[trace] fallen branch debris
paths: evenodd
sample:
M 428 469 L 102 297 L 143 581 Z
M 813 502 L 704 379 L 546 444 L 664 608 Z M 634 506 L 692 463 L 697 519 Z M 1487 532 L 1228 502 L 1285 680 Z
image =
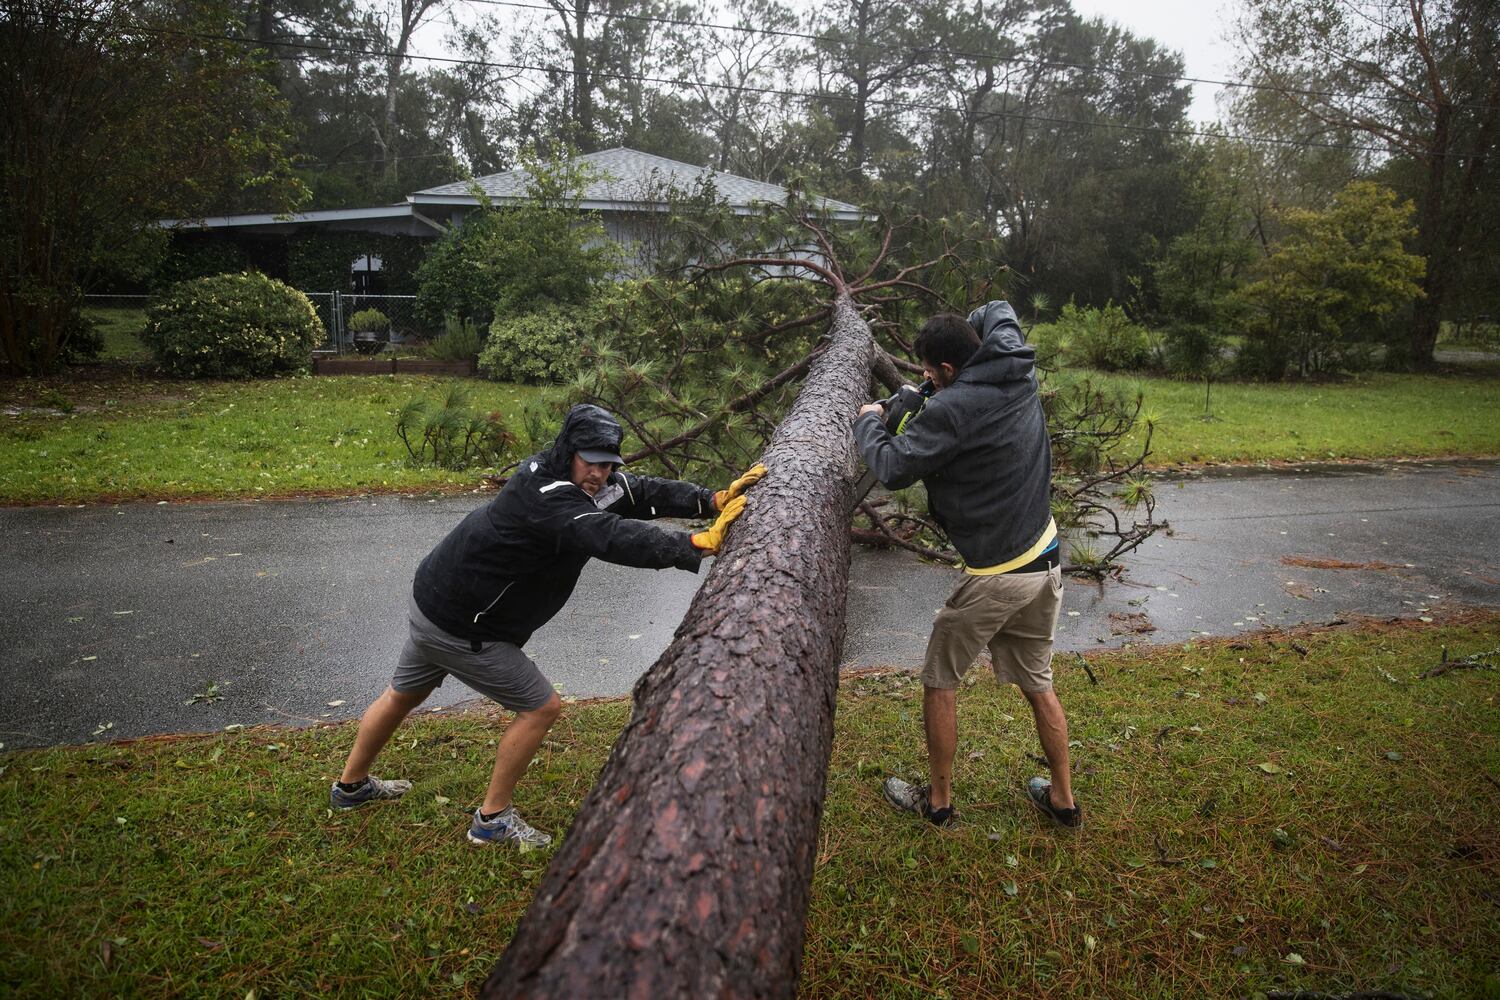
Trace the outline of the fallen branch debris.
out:
M 1487 661 L 1500 656 L 1500 648 L 1471 654 L 1460 659 L 1450 660 L 1445 646 L 1440 664 L 1422 673 L 1419 679 L 1429 679 L 1455 670 L 1470 669 L 1492 670 L 1496 669 L 1495 665 Z

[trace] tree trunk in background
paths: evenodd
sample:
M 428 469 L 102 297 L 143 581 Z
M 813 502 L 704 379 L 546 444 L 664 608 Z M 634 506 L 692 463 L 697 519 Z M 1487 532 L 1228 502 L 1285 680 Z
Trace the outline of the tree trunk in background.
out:
M 483 990 L 483 997 L 791 997 L 798 986 L 808 896 L 824 796 L 843 639 L 855 457 L 850 424 L 870 382 L 872 335 L 845 296 L 835 306 L 829 350 L 815 363 L 791 412 L 779 426 L 763 459 L 771 473 L 748 494 L 749 502 L 667 650 L 635 687 L 633 715 L 549 867 L 536 896 Z
M 1448 158 L 1452 109 L 1445 103 L 1436 108 L 1431 139 L 1426 152 L 1426 183 L 1418 213 L 1418 250 L 1426 259 L 1426 269 L 1422 283 L 1423 294 L 1414 304 L 1414 315 L 1410 343 L 1411 360 L 1417 367 L 1428 368 L 1434 364 L 1434 351 L 1443 314 L 1449 256 L 1446 245 L 1453 235 L 1445 224 L 1444 202 L 1447 188 Z

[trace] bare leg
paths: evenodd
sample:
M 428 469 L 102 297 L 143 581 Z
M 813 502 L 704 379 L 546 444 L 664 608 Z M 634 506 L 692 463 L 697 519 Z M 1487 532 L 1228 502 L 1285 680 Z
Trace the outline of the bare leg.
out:
M 358 782 L 368 775 L 371 764 L 402 721 L 427 697 L 430 692 L 399 692 L 389 686 L 367 709 L 361 719 L 355 743 L 351 750 L 340 780 L 346 783 Z
M 952 805 L 952 777 L 957 738 L 956 725 L 956 690 L 924 687 L 923 712 L 925 732 L 928 751 L 930 780 L 929 803 L 934 810 Z
M 518 714 L 505 731 L 499 743 L 491 779 L 481 809 L 485 814 L 492 814 L 503 810 L 510 805 L 514 789 L 562 709 L 562 701 L 554 692 L 548 702 L 533 711 Z
M 1062 707 L 1053 689 L 1039 692 L 1023 692 L 1032 708 L 1040 741 L 1051 771 L 1051 802 L 1056 808 L 1069 809 L 1075 806 L 1072 793 L 1067 724 Z

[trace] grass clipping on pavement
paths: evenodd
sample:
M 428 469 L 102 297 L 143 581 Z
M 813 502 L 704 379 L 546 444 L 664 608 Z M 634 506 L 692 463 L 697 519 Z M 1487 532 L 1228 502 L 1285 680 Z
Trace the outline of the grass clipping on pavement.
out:
M 1377 624 L 1094 654 L 1094 686 L 1074 656 L 1058 656 L 1058 688 L 1071 720 L 1076 788 L 1086 816 L 1079 833 L 1054 831 L 1024 800 L 1023 781 L 1042 770 L 1024 701 L 985 675 L 959 696 L 958 829 L 941 832 L 883 805 L 878 784 L 885 775 L 921 776 L 920 685 L 904 672 L 848 677 L 843 684 L 808 927 L 802 995 L 814 997 L 1228 997 L 1295 989 L 1480 997 L 1500 986 L 1500 675 L 1482 666 L 1422 677 L 1430 667 L 1500 647 L 1500 614 L 1472 612 L 1434 623 Z M 486 783 L 497 726 L 492 717 L 422 715 L 398 732 L 378 771 L 415 781 L 406 799 L 336 814 L 326 809 L 328 788 L 354 735 L 352 724 L 301 730 L 272 728 L 0 755 L 0 954 L 10 995 L 473 995 L 503 949 L 550 855 L 471 847 L 462 840 L 468 813 Z M 541 830 L 564 831 L 630 711 L 623 701 L 569 707 L 519 789 L 518 807 Z

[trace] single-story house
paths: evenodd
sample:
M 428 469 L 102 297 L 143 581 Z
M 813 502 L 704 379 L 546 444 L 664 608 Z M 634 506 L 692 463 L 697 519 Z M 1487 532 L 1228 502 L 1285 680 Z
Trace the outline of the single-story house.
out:
M 302 286 L 296 264 L 276 266 L 275 260 L 288 260 L 287 247 L 312 234 L 334 239 L 342 246 L 352 248 L 350 270 L 343 292 L 411 291 L 411 270 L 420 256 L 409 251 L 414 242 L 435 239 L 480 208 L 479 191 L 496 207 L 525 200 L 529 175 L 523 168 L 472 179 L 454 182 L 408 194 L 404 203 L 374 207 L 309 211 L 286 216 L 258 213 L 211 217 L 197 220 L 162 220 L 160 224 L 196 241 L 207 239 L 237 243 L 261 269 Z M 607 234 L 643 262 L 652 256 L 653 223 L 671 208 L 665 196 L 670 189 L 689 194 L 702 182 L 711 183 L 717 195 L 737 214 L 752 214 L 768 204 L 783 204 L 788 196 L 784 187 L 621 147 L 577 156 L 571 162 L 590 168 L 593 178 L 582 193 L 580 209 L 600 213 Z M 823 199 L 817 206 L 825 219 L 835 222 L 857 221 L 865 217 L 858 207 L 844 202 Z M 331 276 L 312 285 L 322 290 Z

